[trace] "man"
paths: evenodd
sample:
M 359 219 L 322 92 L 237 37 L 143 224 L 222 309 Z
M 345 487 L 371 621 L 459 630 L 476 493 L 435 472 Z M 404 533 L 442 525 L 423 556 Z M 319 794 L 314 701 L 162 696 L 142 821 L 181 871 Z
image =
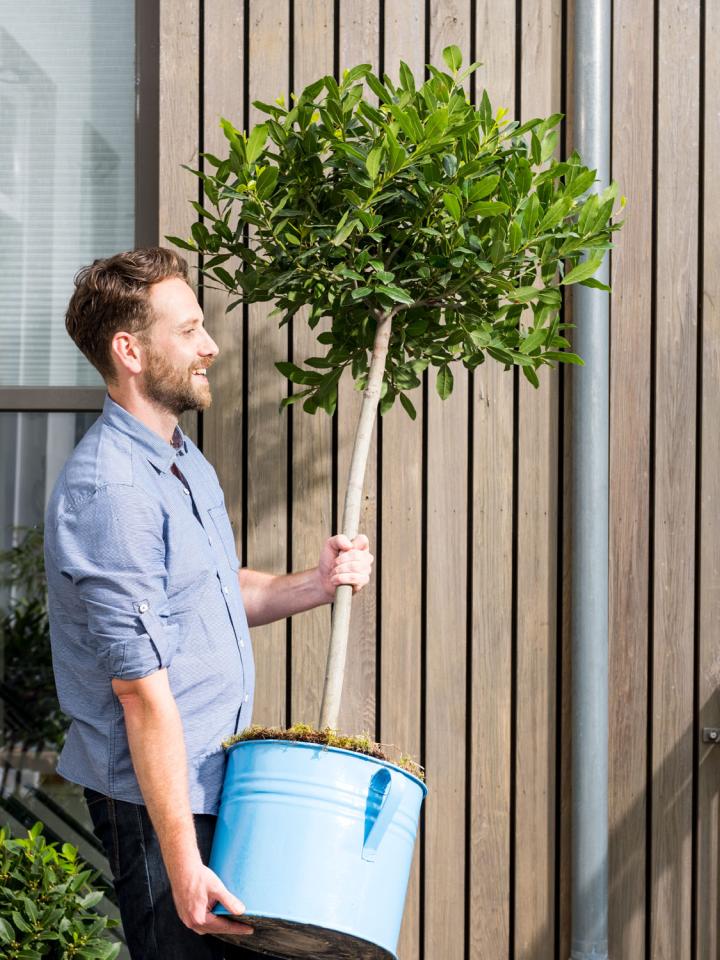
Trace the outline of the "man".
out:
M 203 326 L 203 313 L 187 281 L 187 263 L 170 250 L 149 247 L 97 261 L 79 272 L 65 321 L 70 336 L 104 377 L 108 391 L 102 415 L 67 461 L 47 506 L 45 546 L 53 659 L 60 704 L 72 720 L 58 769 L 65 777 L 84 786 L 90 814 L 111 866 L 127 940 L 134 960 L 219 958 L 239 955 L 209 934 L 252 932 L 249 926 L 211 914 L 217 900 L 236 916 L 245 909 L 207 866 L 224 771 L 222 739 L 251 723 L 254 670 L 248 627 L 275 621 L 331 601 L 337 584 L 351 584 L 356 592 L 368 582 L 373 559 L 366 538 L 330 537 L 323 547 L 317 568 L 279 577 L 240 568 L 217 474 L 176 422 L 184 411 L 206 409 L 212 398 L 207 375 L 219 349 Z

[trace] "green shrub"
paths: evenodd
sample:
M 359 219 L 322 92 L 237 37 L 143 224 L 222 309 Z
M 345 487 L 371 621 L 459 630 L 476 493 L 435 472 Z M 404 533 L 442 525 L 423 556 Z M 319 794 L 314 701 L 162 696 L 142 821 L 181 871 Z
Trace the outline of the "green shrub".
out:
M 69 721 L 58 704 L 52 665 L 43 552 L 43 530 L 40 526 L 16 531 L 18 543 L 9 550 L 0 553 L 0 580 L 14 590 L 7 610 L 0 611 L 0 642 L 4 658 L 4 677 L 0 677 L 0 694 L 6 705 L 1 739 L 9 743 L 22 742 L 27 746 L 61 749 Z
M 78 860 L 76 848 L 66 842 L 59 850 L 56 844 L 46 842 L 42 834 L 42 823 L 36 823 L 24 839 L 12 839 L 7 829 L 0 829 L 0 956 L 28 960 L 45 957 L 60 960 L 77 957 L 92 960 L 115 960 L 120 950 L 120 943 L 111 941 L 105 936 L 107 929 L 116 926 L 118 922 L 97 913 L 94 909 L 104 895 L 90 885 L 97 875 Z

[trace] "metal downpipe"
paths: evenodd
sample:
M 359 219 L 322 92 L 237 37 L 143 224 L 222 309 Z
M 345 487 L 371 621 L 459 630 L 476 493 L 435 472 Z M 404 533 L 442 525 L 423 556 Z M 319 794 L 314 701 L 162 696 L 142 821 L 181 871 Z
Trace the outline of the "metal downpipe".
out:
M 574 288 L 574 347 L 586 363 L 573 374 L 572 459 L 573 502 L 572 513 L 572 906 L 571 960 L 605 960 L 608 956 L 608 652 L 609 350 L 609 297 L 604 291 L 578 286 Z M 575 0 L 574 63 L 575 144 L 587 166 L 598 169 L 595 189 L 602 191 L 610 181 L 610 128 L 611 0 Z M 609 270 L 607 256 L 596 276 L 607 284 Z

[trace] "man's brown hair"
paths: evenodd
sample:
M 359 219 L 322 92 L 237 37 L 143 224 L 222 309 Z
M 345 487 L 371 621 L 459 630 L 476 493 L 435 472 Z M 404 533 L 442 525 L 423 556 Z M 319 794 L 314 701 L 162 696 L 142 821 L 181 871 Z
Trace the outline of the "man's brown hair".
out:
M 139 336 L 150 327 L 154 318 L 149 298 L 151 285 L 172 277 L 188 280 L 188 266 L 186 260 L 171 250 L 161 247 L 148 247 L 121 253 L 108 258 L 95 260 L 92 264 L 81 269 L 75 277 L 75 290 L 70 300 L 66 314 L 66 329 L 77 346 L 108 382 L 115 381 L 115 371 L 111 351 L 112 339 L 117 332 L 123 330 Z

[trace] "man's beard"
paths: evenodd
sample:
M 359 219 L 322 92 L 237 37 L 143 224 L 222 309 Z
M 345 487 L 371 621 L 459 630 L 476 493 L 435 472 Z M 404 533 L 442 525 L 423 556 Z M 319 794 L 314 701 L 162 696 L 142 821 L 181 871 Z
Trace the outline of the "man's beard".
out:
M 214 360 L 210 357 L 201 365 L 196 362 L 192 367 L 184 371 L 178 369 L 169 362 L 163 354 L 145 344 L 144 353 L 145 368 L 141 389 L 147 399 L 178 417 L 189 410 L 203 410 L 210 406 L 212 399 L 207 381 L 193 379 L 195 370 L 202 369 L 207 370 Z

